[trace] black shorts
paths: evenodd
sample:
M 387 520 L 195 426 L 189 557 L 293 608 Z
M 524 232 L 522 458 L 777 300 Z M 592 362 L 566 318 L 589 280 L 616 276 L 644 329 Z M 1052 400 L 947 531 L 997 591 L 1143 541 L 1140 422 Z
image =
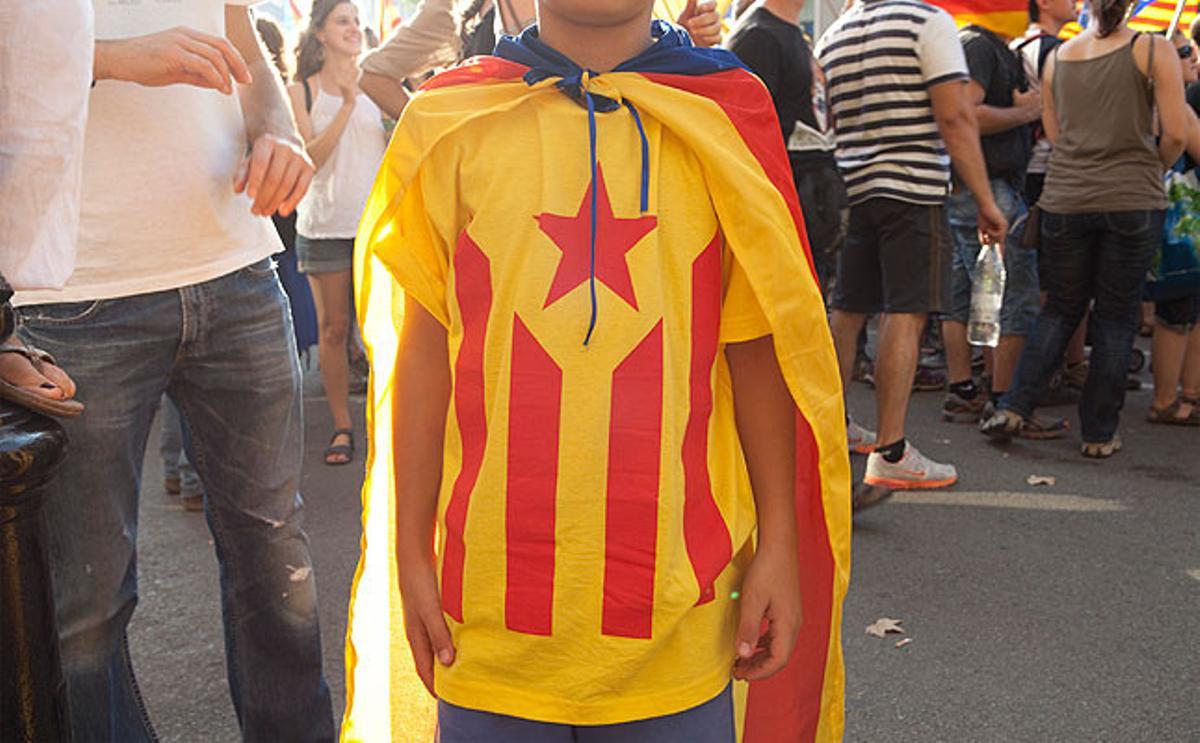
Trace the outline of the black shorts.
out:
M 944 207 L 919 205 L 886 198 L 873 198 L 851 207 L 847 240 L 838 262 L 838 276 L 833 299 L 834 308 L 849 312 L 867 314 L 879 313 L 920 314 L 949 312 L 952 302 L 952 268 L 953 246 Z

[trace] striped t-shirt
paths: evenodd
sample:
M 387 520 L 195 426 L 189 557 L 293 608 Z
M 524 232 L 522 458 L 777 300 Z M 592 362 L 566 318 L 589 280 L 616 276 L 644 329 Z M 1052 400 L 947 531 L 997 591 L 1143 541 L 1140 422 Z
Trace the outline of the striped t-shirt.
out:
M 829 104 L 836 126 L 836 156 L 853 205 L 877 196 L 921 204 L 941 204 L 947 195 L 950 172 L 950 160 L 933 115 L 928 88 L 939 83 L 969 78 L 966 62 L 953 19 L 944 11 L 919 0 L 860 0 L 834 22 L 817 44 L 817 55 L 828 79 Z

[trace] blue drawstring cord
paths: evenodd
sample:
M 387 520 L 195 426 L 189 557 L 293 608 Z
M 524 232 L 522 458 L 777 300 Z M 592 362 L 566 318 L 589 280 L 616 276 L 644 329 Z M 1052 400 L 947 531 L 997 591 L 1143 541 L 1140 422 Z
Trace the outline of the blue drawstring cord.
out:
M 598 192 L 597 171 L 598 167 L 597 146 L 597 129 L 595 115 L 595 105 L 593 94 L 584 90 L 588 113 L 590 166 L 591 170 L 590 229 L 590 256 L 589 285 L 591 308 L 591 313 L 587 332 L 583 344 L 586 348 L 589 343 L 598 320 L 598 306 L 595 282 L 596 278 L 595 269 L 596 247 L 598 224 Z
M 585 347 L 589 345 L 598 321 L 598 305 L 595 268 L 598 231 L 598 157 L 596 112 L 606 113 L 619 110 L 620 104 L 609 98 L 591 93 L 585 86 L 582 70 L 577 74 L 561 78 L 554 86 L 587 108 L 589 135 L 589 161 L 591 176 L 589 269 L 589 289 L 591 310 L 587 332 L 583 343 Z M 643 214 L 649 210 L 649 142 L 639 113 L 631 102 L 625 100 L 623 104 L 632 116 L 640 138 L 641 152 L 640 208 Z M 543 78 L 541 72 L 532 70 L 526 76 L 526 82 L 532 85 Z

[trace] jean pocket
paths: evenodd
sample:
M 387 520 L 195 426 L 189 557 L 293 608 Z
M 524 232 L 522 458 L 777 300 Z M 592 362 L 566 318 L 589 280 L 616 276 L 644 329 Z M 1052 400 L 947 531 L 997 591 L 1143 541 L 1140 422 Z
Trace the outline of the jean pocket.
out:
M 24 306 L 17 309 L 18 316 L 23 324 L 36 325 L 68 325 L 86 321 L 95 316 L 104 304 L 106 300 L 91 300 L 93 301 L 57 303 Z
M 1072 235 L 1071 225 L 1069 217 L 1065 215 L 1042 211 L 1039 217 L 1041 237 L 1048 242 L 1057 242 Z
M 1129 210 L 1125 211 L 1113 211 L 1105 213 L 1105 220 L 1107 228 L 1115 234 L 1128 239 L 1144 239 L 1151 236 L 1156 232 L 1160 232 L 1163 223 L 1162 212 L 1155 210 Z

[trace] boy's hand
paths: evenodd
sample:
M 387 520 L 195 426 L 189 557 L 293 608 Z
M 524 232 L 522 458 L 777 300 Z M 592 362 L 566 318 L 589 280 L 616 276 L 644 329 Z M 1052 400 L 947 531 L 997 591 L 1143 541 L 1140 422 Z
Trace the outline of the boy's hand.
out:
M 434 689 L 434 659 L 448 668 L 454 661 L 455 651 L 442 611 L 436 573 L 432 566 L 426 563 L 419 568 L 412 568 L 415 563 L 424 562 L 405 559 L 400 564 L 408 563 L 409 569 L 401 571 L 400 582 L 406 635 L 419 677 L 431 695 L 436 696 Z
M 720 17 L 717 13 L 715 0 L 689 0 L 677 20 L 678 24 L 685 27 L 695 44 L 700 47 L 715 47 L 720 45 L 722 29 Z
M 750 681 L 768 678 L 786 665 L 794 647 L 802 618 L 802 612 L 796 550 L 794 545 L 789 548 L 764 546 L 755 556 L 745 576 L 741 590 L 739 622 L 737 632 L 737 659 L 732 673 L 735 678 Z

